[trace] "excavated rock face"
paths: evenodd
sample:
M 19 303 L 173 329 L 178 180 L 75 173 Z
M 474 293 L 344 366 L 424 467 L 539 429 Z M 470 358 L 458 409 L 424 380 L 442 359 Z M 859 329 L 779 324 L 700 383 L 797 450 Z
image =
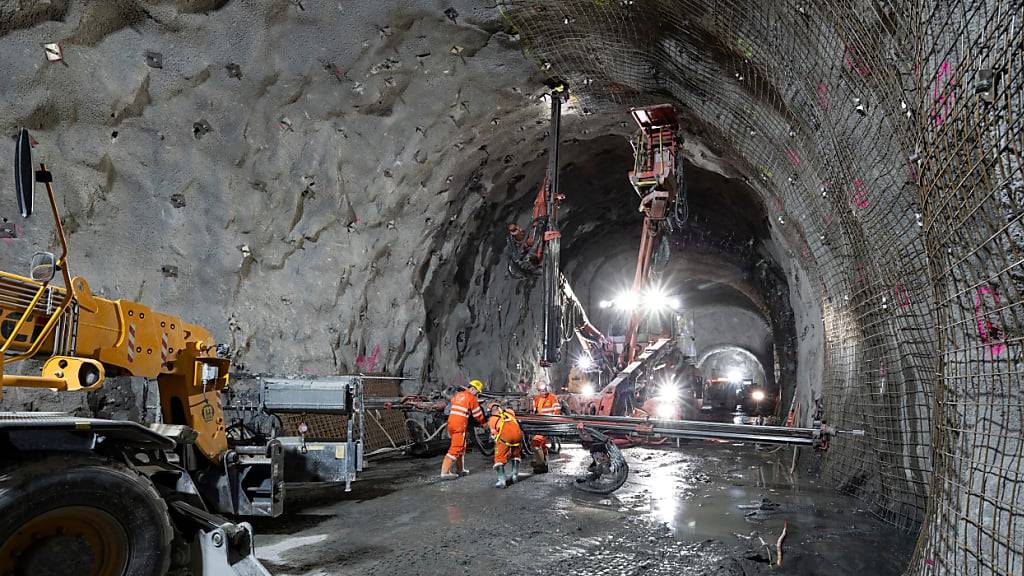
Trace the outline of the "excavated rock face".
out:
M 426 3 L 212 2 L 125 2 L 21 2 L 1 8 L 4 88 L 0 124 L 7 135 L 26 125 L 39 143 L 33 154 L 52 168 L 71 244 L 72 273 L 86 276 L 101 296 L 138 300 L 208 327 L 219 341 L 231 345 L 237 371 L 322 374 L 363 370 L 410 375 L 434 386 L 478 376 L 501 387 L 507 378 L 532 377 L 534 335 L 525 296 L 530 287 L 511 282 L 500 259 L 504 221 L 513 219 L 538 177 L 524 180 L 524 169 L 545 150 L 546 110 L 536 67 L 524 57 L 494 10 L 456 4 L 453 18 Z M 39 212 L 29 222 L 16 221 L 18 238 L 4 239 L 0 262 L 5 270 L 24 270 L 30 252 L 52 245 L 51 222 Z M 59 42 L 64 61 L 47 62 L 42 43 Z M 15 223 L 13 194 L 1 198 L 2 216 Z M 11 161 L 0 163 L 0 182 L 12 182 Z
M 5 76 L 10 79 L 0 118 L 7 134 L 27 125 L 36 139 L 35 158 L 51 165 L 71 245 L 72 272 L 87 277 L 101 296 L 139 300 L 207 327 L 220 342 L 230 344 L 237 372 L 310 373 L 381 371 L 411 376 L 433 388 L 479 376 L 497 388 L 536 377 L 538 311 L 534 281 L 512 279 L 503 260 L 505 222 L 526 216 L 545 169 L 548 113 L 540 69 L 526 58 L 499 12 L 467 3 L 451 5 L 453 12 L 415 4 L 349 3 L 339 6 L 281 1 L 253 5 L 237 2 L 23 3 L 10 8 L 3 38 Z M 585 119 L 571 102 L 565 113 L 568 260 L 574 246 L 597 245 L 635 253 L 637 217 L 633 193 L 623 185 L 631 156 L 621 118 Z M 21 270 L 29 253 L 50 246 L 52 224 L 40 212 L 3 245 L 3 268 Z M 574 182 L 574 162 L 584 170 L 605 170 L 586 193 Z M 48 63 L 41 43 L 60 43 L 64 60 Z M 611 173 L 592 149 L 612 149 L 617 163 Z M 4 217 L 15 222 L 13 197 L 0 198 Z M 601 230 L 610 222 L 624 235 L 608 239 Z M 0 181 L 11 181 L 10 162 L 0 164 Z M 619 180 L 614 191 L 606 188 L 611 175 Z

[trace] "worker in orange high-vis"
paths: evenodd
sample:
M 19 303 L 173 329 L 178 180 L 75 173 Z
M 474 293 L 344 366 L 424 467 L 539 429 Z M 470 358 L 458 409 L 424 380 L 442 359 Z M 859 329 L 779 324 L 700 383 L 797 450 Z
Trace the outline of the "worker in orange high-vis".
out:
M 495 443 L 494 456 L 494 468 L 497 475 L 496 487 L 503 488 L 518 481 L 519 467 L 521 457 L 523 434 L 514 412 L 510 409 L 503 409 L 497 402 L 492 402 L 488 409 L 489 413 L 488 428 Z M 512 461 L 510 478 L 506 478 L 506 465 L 511 456 Z
M 549 386 L 543 382 L 537 384 L 537 394 L 534 399 L 533 404 L 534 414 L 550 416 L 561 414 L 561 406 L 558 397 L 550 391 Z M 548 471 L 547 458 L 548 454 L 547 439 L 541 435 L 534 435 L 531 439 L 531 446 L 533 450 L 533 458 L 532 465 L 535 473 L 544 473 Z
M 484 385 L 480 380 L 472 380 L 469 385 L 461 389 L 452 397 L 450 411 L 447 423 L 447 428 L 451 441 L 449 449 L 442 462 L 441 479 L 450 479 L 467 474 L 468 470 L 464 464 L 464 456 L 466 449 L 470 417 L 474 418 L 482 427 L 485 423 L 485 418 L 477 398 Z M 454 464 L 455 472 L 451 472 Z

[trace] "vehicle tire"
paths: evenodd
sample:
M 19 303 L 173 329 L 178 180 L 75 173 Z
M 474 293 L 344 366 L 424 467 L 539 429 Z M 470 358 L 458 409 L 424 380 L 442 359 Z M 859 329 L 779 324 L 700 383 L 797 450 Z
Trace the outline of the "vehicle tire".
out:
M 168 569 L 171 557 L 170 549 L 173 533 L 166 504 L 150 480 L 122 463 L 95 455 L 71 453 L 35 453 L 0 464 L 0 575 L 64 576 L 72 574 L 86 576 L 163 576 Z
M 629 471 L 628 465 L 619 448 L 612 442 L 600 442 L 590 446 L 592 461 L 586 468 L 586 472 L 576 478 L 575 487 L 586 492 L 604 495 L 610 494 L 622 486 L 627 479 Z

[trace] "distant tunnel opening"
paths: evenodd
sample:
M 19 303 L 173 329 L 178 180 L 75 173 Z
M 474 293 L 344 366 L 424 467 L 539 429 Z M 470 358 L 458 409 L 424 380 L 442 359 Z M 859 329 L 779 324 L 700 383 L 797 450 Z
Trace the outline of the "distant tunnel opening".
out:
M 737 345 L 753 352 L 767 369 L 758 372 L 757 381 L 779 395 L 779 404 L 787 411 L 797 386 L 798 361 L 795 330 L 788 283 L 775 255 L 785 253 L 769 233 L 768 216 L 753 190 L 740 179 L 723 175 L 727 168 L 710 164 L 700 166 L 687 162 L 684 167 L 688 213 L 686 224 L 664 235 L 667 259 L 652 271 L 652 283 L 680 304 L 677 321 L 682 324 L 686 342 L 679 343 L 690 364 L 695 365 L 704 351 L 725 345 Z M 629 315 L 614 306 L 601 306 L 629 291 L 636 267 L 642 217 L 638 210 L 639 198 L 626 177 L 633 164 L 632 148 L 624 135 L 614 133 L 585 139 L 569 139 L 561 148 L 560 192 L 565 196 L 559 216 L 564 274 L 586 308 L 594 325 L 607 335 L 621 340 Z M 543 170 L 538 159 L 536 171 L 519 186 L 530 191 L 520 199 L 518 223 L 528 224 L 532 195 L 541 184 Z M 574 359 L 584 352 L 568 332 L 563 364 L 547 377 L 557 384 L 565 381 Z M 651 318 L 640 327 L 642 337 L 664 327 L 667 318 Z M 778 378 L 775 371 L 776 357 L 780 368 Z

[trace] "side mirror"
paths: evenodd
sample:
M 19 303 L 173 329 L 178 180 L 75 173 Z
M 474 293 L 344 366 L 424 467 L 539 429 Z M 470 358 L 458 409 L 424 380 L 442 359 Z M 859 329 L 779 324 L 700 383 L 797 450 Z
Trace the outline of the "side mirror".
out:
M 32 164 L 30 137 L 27 129 L 21 128 L 17 138 L 15 156 L 15 187 L 19 208 L 23 217 L 27 218 L 32 214 L 34 203 L 35 174 Z
M 37 252 L 32 257 L 30 265 L 30 278 L 35 281 L 45 283 L 49 282 L 54 278 L 56 271 L 56 258 L 54 254 L 49 252 Z

